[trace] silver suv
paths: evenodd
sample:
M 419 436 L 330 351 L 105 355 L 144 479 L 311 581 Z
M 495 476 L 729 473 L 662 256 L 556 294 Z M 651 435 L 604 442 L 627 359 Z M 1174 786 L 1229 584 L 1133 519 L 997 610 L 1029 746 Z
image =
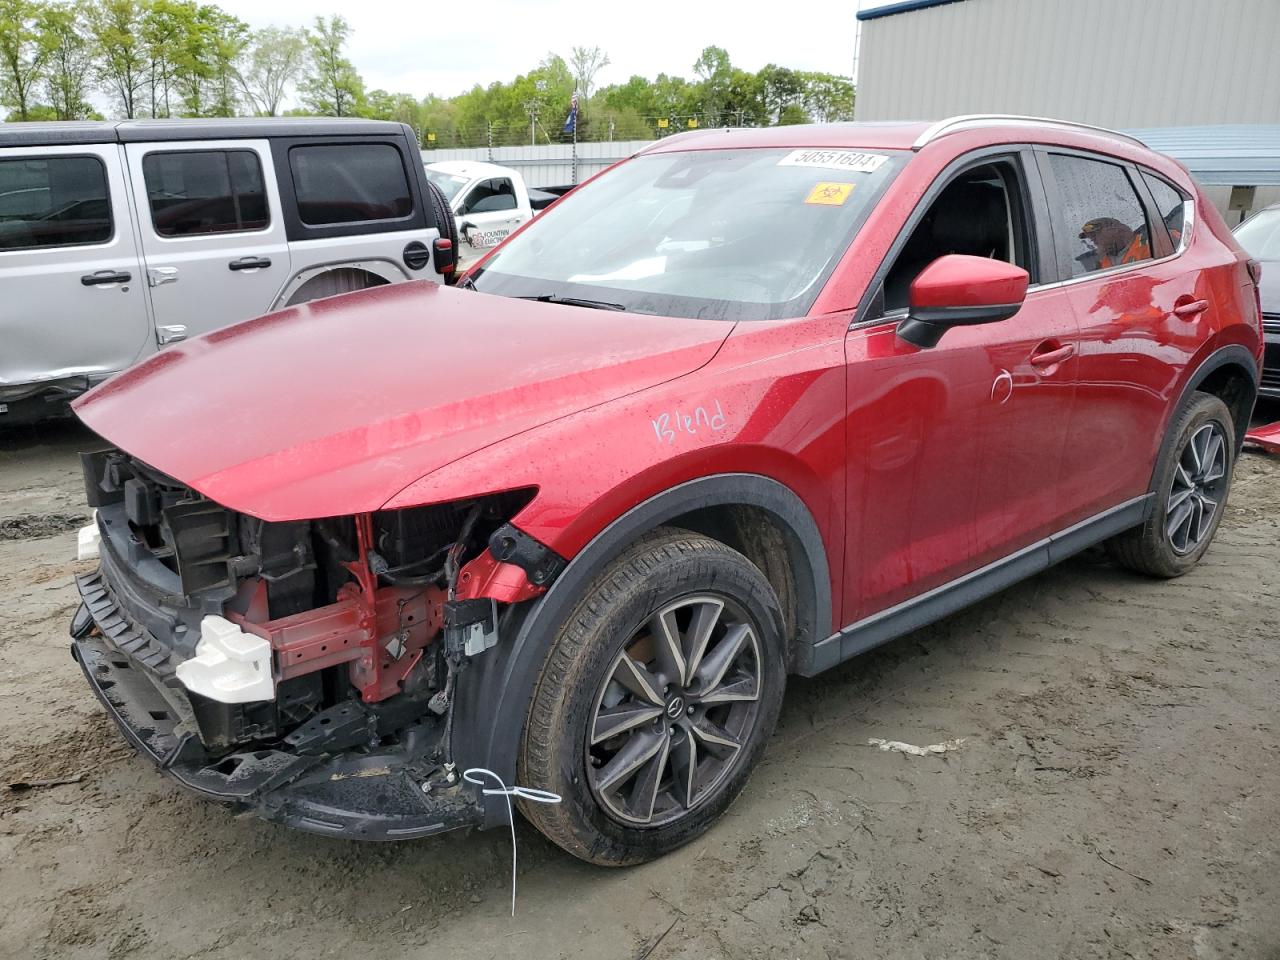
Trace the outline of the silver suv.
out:
M 165 345 L 285 306 L 362 288 L 451 272 L 455 254 L 452 221 L 438 191 L 425 178 L 416 137 L 407 125 L 376 121 L 293 118 L 289 119 L 0 124 L 0 426 L 45 417 L 63 408 L 67 400 Z

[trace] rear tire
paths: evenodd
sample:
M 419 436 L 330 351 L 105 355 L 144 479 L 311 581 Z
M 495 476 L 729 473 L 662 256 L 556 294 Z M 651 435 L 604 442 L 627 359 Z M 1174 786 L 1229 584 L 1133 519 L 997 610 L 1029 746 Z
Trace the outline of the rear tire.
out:
M 738 552 L 717 541 L 666 527 L 629 548 L 596 577 L 555 638 L 535 690 L 518 765 L 519 784 L 561 794 L 560 805 L 521 804 L 522 813 L 548 838 L 577 857 L 599 865 L 622 866 L 653 860 L 701 835 L 743 788 L 776 723 L 786 685 L 780 611 L 774 591 L 760 570 Z
M 1155 491 L 1156 503 L 1150 520 L 1113 538 L 1106 545 L 1111 556 L 1124 567 L 1154 577 L 1171 578 L 1180 576 L 1195 567 L 1211 544 L 1225 509 L 1235 462 L 1235 427 L 1230 412 L 1220 398 L 1196 391 L 1177 416 L 1171 429 L 1174 439 L 1157 464 Z

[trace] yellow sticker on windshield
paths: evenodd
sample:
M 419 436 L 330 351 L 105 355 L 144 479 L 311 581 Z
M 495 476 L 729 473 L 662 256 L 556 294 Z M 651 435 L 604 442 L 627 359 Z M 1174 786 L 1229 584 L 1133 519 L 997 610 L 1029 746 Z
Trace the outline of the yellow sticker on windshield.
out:
M 854 184 L 850 183 L 828 182 L 821 182 L 816 184 L 805 199 L 805 204 L 834 205 L 843 205 L 854 190 Z

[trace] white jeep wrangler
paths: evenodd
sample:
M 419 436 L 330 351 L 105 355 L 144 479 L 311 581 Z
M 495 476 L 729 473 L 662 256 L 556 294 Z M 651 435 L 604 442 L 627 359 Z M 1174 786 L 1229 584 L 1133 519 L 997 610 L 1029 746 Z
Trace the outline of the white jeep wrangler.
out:
M 77 394 L 165 345 L 273 310 L 333 294 L 421 277 L 450 277 L 457 260 L 455 226 L 443 197 L 424 175 L 420 150 L 409 126 L 380 121 L 291 118 L 0 124 L 0 383 L 0 426 L 55 415 Z

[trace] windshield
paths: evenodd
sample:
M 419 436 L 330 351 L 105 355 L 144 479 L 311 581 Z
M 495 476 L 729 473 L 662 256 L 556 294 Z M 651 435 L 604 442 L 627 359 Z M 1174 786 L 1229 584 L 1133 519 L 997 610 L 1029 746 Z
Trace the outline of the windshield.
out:
M 451 202 L 462 188 L 469 182 L 469 178 L 434 170 L 429 167 L 424 167 L 426 175 L 430 181 L 440 188 L 447 201 Z
M 1260 260 L 1280 260 L 1280 207 L 1264 210 L 1246 220 L 1235 229 L 1235 238 L 1249 255 Z
M 887 184 L 905 161 L 902 151 L 869 153 L 847 150 L 735 149 L 640 155 L 570 194 L 496 252 L 472 278 L 476 289 L 498 295 L 603 301 L 633 312 L 730 320 L 773 319 L 803 315 Z

